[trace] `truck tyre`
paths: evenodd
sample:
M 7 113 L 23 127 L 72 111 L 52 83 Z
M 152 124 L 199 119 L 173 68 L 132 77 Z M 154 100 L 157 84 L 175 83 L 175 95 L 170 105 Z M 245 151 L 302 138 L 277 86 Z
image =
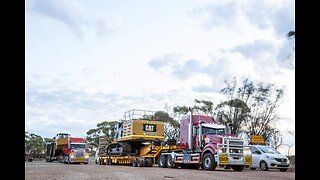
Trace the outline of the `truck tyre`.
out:
M 285 172 L 289 169 L 285 168 L 278 169 L 282 172 Z
M 138 159 L 137 164 L 138 162 L 138 167 L 144 167 L 145 165 L 145 160 L 143 159 Z
M 243 171 L 244 170 L 244 166 L 242 165 L 236 165 L 232 166 L 232 169 L 235 171 Z
M 135 167 L 137 167 L 137 160 L 135 158 L 132 162 L 132 166 Z
M 260 164 L 260 169 L 263 171 L 268 171 L 269 169 L 267 163 L 265 161 L 261 161 Z
M 146 166 L 148 167 L 152 167 L 153 165 L 153 159 L 149 158 L 147 159 L 146 160 Z
M 161 155 L 159 158 L 159 164 L 158 162 L 159 167 L 164 168 L 168 167 L 167 166 L 166 161 L 167 157 L 165 155 Z
M 212 154 L 210 153 L 208 153 L 203 156 L 203 161 L 202 163 L 203 169 L 208 170 L 215 170 L 215 169 L 217 165 Z
M 106 164 L 108 165 L 112 165 L 112 161 L 111 157 L 107 159 L 106 160 Z
M 175 168 L 176 166 L 174 161 L 173 160 L 172 156 L 170 155 L 168 155 L 166 159 L 166 166 L 169 168 Z

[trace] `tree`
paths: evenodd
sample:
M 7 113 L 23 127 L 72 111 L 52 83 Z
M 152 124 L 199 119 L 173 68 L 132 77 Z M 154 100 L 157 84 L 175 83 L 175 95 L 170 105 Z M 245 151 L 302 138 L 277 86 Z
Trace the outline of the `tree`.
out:
M 275 134 L 279 134 L 276 128 L 274 128 L 273 123 L 277 121 L 278 117 L 276 111 L 280 101 L 284 93 L 283 89 L 279 88 L 275 88 L 273 84 L 269 83 L 266 84 L 262 83 L 255 84 L 247 79 L 244 80 L 241 87 L 237 88 L 237 82 L 235 78 L 232 82 L 226 82 L 226 87 L 221 90 L 221 93 L 227 96 L 228 99 L 217 105 L 216 111 L 217 109 L 218 118 L 223 124 L 228 125 L 228 123 L 231 123 L 231 133 L 237 134 L 241 133 L 245 133 L 248 135 L 259 135 L 263 136 L 266 142 L 270 142 Z
M 25 139 L 26 137 L 25 144 L 25 155 L 29 157 L 38 158 L 44 157 L 45 151 L 44 141 L 42 137 L 38 135 L 31 133 L 29 136 L 27 131 L 26 133 L 25 131 Z
M 161 111 L 156 111 L 154 115 L 155 119 L 156 117 L 158 121 L 164 122 L 165 125 L 164 130 L 165 139 L 178 139 L 180 130 L 179 129 L 180 125 L 178 121 L 174 120 L 168 113 L 169 112 Z
M 281 131 L 275 130 L 271 137 L 270 142 L 270 146 L 277 150 L 279 147 L 283 145 L 283 141 L 282 134 L 279 132 Z
M 195 105 L 192 107 L 191 107 L 196 114 L 201 114 L 213 116 L 214 114 L 214 105 L 212 101 L 205 100 L 201 100 L 195 99 Z M 186 106 L 177 106 L 172 108 L 175 114 L 184 115 L 188 114 L 189 108 Z
M 241 129 L 249 115 L 250 111 L 250 109 L 247 104 L 247 103 L 251 97 L 254 91 L 254 87 L 253 83 L 246 80 L 243 82 L 243 86 L 237 89 L 236 88 L 237 84 L 237 80 L 234 78 L 232 82 L 225 81 L 225 82 L 227 86 L 222 89 L 221 88 L 220 94 L 221 93 L 227 96 L 228 100 L 222 102 L 222 103 L 218 104 L 215 110 L 217 110 L 217 120 L 224 124 L 227 128 L 230 123 L 231 125 L 231 133 L 233 134 L 237 134 L 241 132 Z
M 114 131 L 115 121 L 105 121 L 97 124 L 97 128 L 88 130 L 86 139 L 90 148 L 97 148 L 99 145 L 99 139 L 104 137 L 108 145 L 112 143 L 115 132 Z

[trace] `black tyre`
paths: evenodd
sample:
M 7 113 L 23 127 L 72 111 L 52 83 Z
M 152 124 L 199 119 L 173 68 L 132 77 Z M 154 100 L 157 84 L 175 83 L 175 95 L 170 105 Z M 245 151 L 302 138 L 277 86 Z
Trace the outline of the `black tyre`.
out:
M 166 166 L 169 168 L 175 168 L 176 166 L 174 161 L 173 160 L 172 156 L 170 155 L 168 155 L 166 159 Z
M 158 162 L 159 167 L 166 168 L 167 167 L 166 160 L 167 157 L 165 155 L 161 155 L 159 159 L 159 164 Z
M 261 161 L 260 164 L 260 169 L 263 171 L 268 171 L 269 169 L 267 163 L 265 161 Z
M 138 162 L 138 167 L 144 167 L 145 165 L 145 160 L 143 159 L 138 159 L 137 164 Z
M 243 171 L 244 170 L 244 166 L 242 165 L 236 165 L 232 166 L 232 169 L 235 171 Z
M 282 172 L 285 172 L 289 169 L 285 168 L 278 169 Z
M 137 167 L 138 165 L 137 164 L 137 160 L 136 159 L 132 161 L 132 165 L 133 167 Z
M 149 158 L 147 159 L 146 160 L 146 166 L 148 167 L 152 167 L 153 165 L 153 159 Z
M 208 153 L 203 156 L 203 160 L 202 165 L 203 169 L 208 170 L 215 170 L 215 169 L 217 165 L 213 156 L 211 153 Z
M 249 168 L 252 170 L 256 170 L 256 168 L 252 167 Z

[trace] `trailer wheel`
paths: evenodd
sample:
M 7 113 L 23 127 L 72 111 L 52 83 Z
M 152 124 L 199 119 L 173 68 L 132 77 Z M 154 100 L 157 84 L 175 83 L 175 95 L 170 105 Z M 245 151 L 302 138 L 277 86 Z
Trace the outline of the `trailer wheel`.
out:
M 153 165 L 153 159 L 149 158 L 147 159 L 146 160 L 146 166 L 148 167 L 152 167 Z
M 167 166 L 166 161 L 167 157 L 165 155 L 161 155 L 159 159 L 159 164 L 158 162 L 159 167 L 164 168 L 168 167 Z
M 176 166 L 175 161 L 174 163 L 173 159 L 171 155 L 168 155 L 166 159 L 166 166 L 169 168 L 175 168 Z
M 242 165 L 236 165 L 232 166 L 232 169 L 235 171 L 243 171 L 244 170 L 244 166 Z
M 145 165 L 145 160 L 141 158 L 142 159 L 138 159 L 137 164 L 138 162 L 138 167 L 144 167 Z
M 106 164 L 108 165 L 112 165 L 112 161 L 111 157 L 107 159 L 106 160 Z
M 132 162 L 132 166 L 135 167 L 137 167 L 137 162 L 135 158 Z
M 205 170 L 215 170 L 215 169 L 217 165 L 212 154 L 210 153 L 208 153 L 204 155 L 202 165 Z

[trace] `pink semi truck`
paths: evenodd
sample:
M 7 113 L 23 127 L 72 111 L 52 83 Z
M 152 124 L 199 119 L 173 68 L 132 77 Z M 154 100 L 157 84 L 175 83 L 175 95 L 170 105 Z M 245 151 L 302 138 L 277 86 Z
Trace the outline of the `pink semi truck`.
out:
M 166 168 L 175 168 L 179 166 L 183 168 L 198 168 L 200 167 L 205 170 L 214 170 L 217 166 L 226 168 L 227 169 L 231 168 L 235 171 L 242 171 L 245 167 L 249 167 L 252 163 L 252 157 L 251 148 L 244 144 L 244 140 L 233 134 L 229 134 L 229 129 L 225 126 L 216 122 L 214 118 L 210 116 L 200 115 L 193 115 L 192 109 L 189 109 L 191 113 L 187 116 L 183 117 L 180 122 L 180 139 L 179 146 L 182 151 L 176 151 L 161 153 L 158 162 L 159 167 Z

